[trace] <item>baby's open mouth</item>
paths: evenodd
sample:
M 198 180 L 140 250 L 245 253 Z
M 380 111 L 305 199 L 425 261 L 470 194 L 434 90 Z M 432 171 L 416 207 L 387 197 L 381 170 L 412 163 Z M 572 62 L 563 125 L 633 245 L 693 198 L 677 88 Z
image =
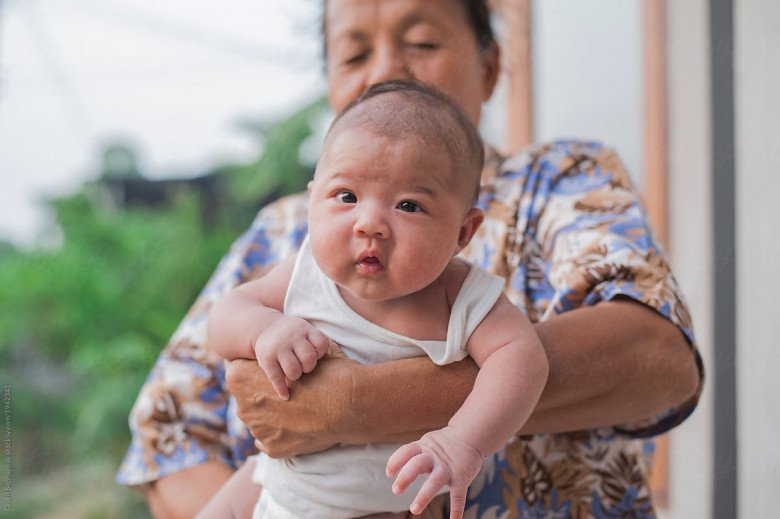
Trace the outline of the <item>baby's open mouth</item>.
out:
M 384 268 L 380 260 L 375 256 L 370 255 L 366 255 L 361 257 L 356 264 L 359 271 L 366 273 L 374 273 L 379 271 Z

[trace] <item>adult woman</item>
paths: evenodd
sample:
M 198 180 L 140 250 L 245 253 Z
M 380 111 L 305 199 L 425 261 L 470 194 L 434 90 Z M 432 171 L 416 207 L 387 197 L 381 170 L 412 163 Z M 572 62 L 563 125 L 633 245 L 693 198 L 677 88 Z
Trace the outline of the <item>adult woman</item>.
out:
M 661 432 L 682 421 L 695 404 L 701 382 L 698 356 L 685 339 L 692 340 L 689 318 L 660 250 L 654 245 L 620 163 L 610 151 L 593 144 L 557 143 L 537 148 L 503 162 L 493 153 L 484 170 L 482 199 L 488 218 L 467 254 L 479 264 L 507 277 L 509 296 L 529 314 L 545 347 L 550 363 L 550 379 L 538 407 L 521 433 L 535 435 L 513 443 L 496 465 L 496 477 L 476 484 L 467 509 L 479 516 L 511 510 L 579 517 L 623 510 L 652 514 L 641 445 L 630 437 Z M 247 454 L 248 439 L 226 419 L 221 364 L 207 349 L 202 318 L 215 298 L 231 286 L 256 276 L 297 247 L 305 231 L 306 197 L 294 196 L 266 208 L 223 263 L 161 357 L 138 400 L 131 420 L 135 439 L 119 477 L 122 483 L 144 486 L 152 509 L 158 516 L 192 516 L 231 473 L 229 466 Z M 477 371 L 468 360 L 441 369 L 419 358 L 365 368 L 345 360 L 333 359 L 322 363 L 294 388 L 295 398 L 280 404 L 255 364 L 237 362 L 228 366 L 228 380 L 244 420 L 270 456 L 285 457 L 324 449 L 334 444 L 413 440 L 423 432 L 444 425 L 468 393 Z M 498 50 L 489 28 L 485 1 L 447 0 L 328 0 L 324 14 L 329 101 L 338 111 L 366 87 L 381 80 L 411 77 L 436 86 L 455 99 L 476 122 L 483 102 L 491 96 L 498 74 Z M 564 435 L 535 434 L 580 431 Z

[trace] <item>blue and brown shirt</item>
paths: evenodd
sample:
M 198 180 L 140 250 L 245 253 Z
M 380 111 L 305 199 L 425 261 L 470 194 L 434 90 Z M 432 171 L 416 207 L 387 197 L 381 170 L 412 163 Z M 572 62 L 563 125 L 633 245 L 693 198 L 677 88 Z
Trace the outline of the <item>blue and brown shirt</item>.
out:
M 689 340 L 701 372 L 701 359 L 696 351 L 689 313 L 661 248 L 654 239 L 626 171 L 614 151 L 595 143 L 560 141 L 529 149 L 506 160 L 488 151 L 479 203 L 487 217 L 463 255 L 479 266 L 506 279 L 505 292 L 535 323 L 572 309 L 618 298 L 630 298 L 651 308 L 675 324 Z M 139 395 L 130 418 L 133 440 L 116 479 L 123 485 L 141 485 L 214 459 L 236 468 L 255 451 L 251 434 L 238 418 L 226 388 L 222 360 L 207 347 L 206 318 L 213 302 L 232 287 L 261 275 L 271 267 L 296 251 L 307 233 L 308 196 L 304 193 L 283 198 L 261 210 L 249 230 L 233 245 L 160 356 Z M 640 423 L 572 433 L 542 434 L 517 438 L 496 456 L 495 470 L 472 483 L 465 517 L 477 519 L 507 518 L 655 517 L 648 486 L 651 443 L 645 439 L 678 425 L 693 411 L 702 387 L 689 402 Z

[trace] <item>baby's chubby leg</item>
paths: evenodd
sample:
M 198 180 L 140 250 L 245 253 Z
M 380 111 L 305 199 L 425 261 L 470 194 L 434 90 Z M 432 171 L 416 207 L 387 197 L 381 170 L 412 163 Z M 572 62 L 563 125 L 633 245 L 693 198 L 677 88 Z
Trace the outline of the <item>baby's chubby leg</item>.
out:
M 255 505 L 259 499 L 262 488 L 251 480 L 255 466 L 255 461 L 251 458 L 243 464 L 219 490 L 200 513 L 196 517 L 196 519 L 251 519 Z

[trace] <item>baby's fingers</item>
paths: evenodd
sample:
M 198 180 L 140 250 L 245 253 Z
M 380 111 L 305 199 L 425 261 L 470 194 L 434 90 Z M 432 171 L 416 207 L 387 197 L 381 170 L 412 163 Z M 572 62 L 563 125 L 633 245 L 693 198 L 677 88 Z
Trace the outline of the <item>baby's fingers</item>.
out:
M 295 355 L 299 361 L 302 368 L 303 373 L 310 373 L 316 366 L 318 359 L 318 353 L 315 348 L 311 345 L 309 341 L 301 340 L 294 344 L 293 348 Z
M 284 373 L 279 363 L 273 357 L 268 359 L 258 359 L 258 362 L 264 371 L 272 386 L 276 391 L 280 398 L 287 401 L 289 398 L 289 388 L 288 388 Z
M 429 473 L 433 470 L 434 466 L 432 455 L 426 453 L 422 453 L 411 458 L 399 471 L 392 488 L 393 492 L 398 495 L 404 492 L 408 487 L 415 480 L 418 475 Z
M 461 485 L 452 485 L 450 489 L 450 519 L 462 519 L 463 517 L 468 488 Z
M 419 446 L 414 443 L 409 443 L 398 448 L 389 458 L 386 467 L 386 472 L 387 476 L 393 476 L 411 459 L 422 452 Z
M 303 369 L 300 361 L 292 349 L 284 349 L 278 353 L 278 361 L 285 375 L 291 380 L 298 380 L 301 376 L 303 372 Z
M 329 338 L 323 334 L 320 330 L 312 326 L 307 335 L 307 339 L 316 352 L 316 358 L 319 359 L 328 353 L 330 342 Z
M 448 484 L 450 480 L 448 472 L 443 466 L 435 466 L 431 473 L 422 486 L 410 508 L 412 514 L 417 515 L 421 514 L 424 509 L 443 487 Z

